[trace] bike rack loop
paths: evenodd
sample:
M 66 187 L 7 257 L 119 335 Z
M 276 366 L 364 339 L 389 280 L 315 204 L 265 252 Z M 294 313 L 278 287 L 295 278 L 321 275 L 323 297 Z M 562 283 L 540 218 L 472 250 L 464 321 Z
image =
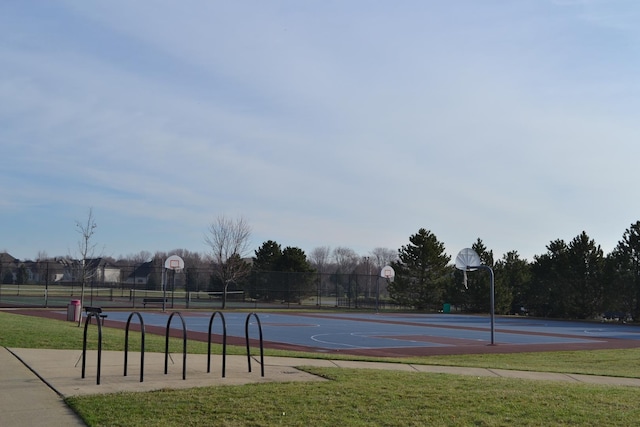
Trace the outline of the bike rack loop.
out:
M 219 314 L 222 321 L 223 329 L 223 341 L 222 364 L 222 377 L 224 378 L 226 374 L 226 352 L 227 334 L 226 321 L 224 316 L 222 312 L 216 310 L 211 316 L 209 321 L 208 332 L 208 346 L 207 369 L 207 373 L 210 373 L 211 359 L 211 335 L 213 322 L 216 314 Z
M 245 333 L 247 354 L 248 364 L 248 372 L 252 372 L 251 365 L 250 345 L 249 338 L 249 332 L 248 330 L 250 318 L 253 316 L 256 319 L 259 330 L 260 357 L 261 371 L 261 376 L 264 377 L 264 361 L 263 340 L 262 329 L 260 320 L 256 313 L 253 312 L 248 314 L 245 323 Z
M 180 312 L 172 312 L 168 319 L 166 328 L 165 351 L 165 355 L 164 374 L 166 375 L 168 372 L 169 341 L 169 336 L 170 326 L 173 316 L 177 314 L 181 320 L 183 331 L 183 380 L 186 380 L 186 368 L 187 346 L 187 338 L 186 325 L 183 317 Z
M 88 326 L 90 322 L 91 317 L 94 316 L 96 317 L 96 321 L 98 328 L 98 344 L 97 367 L 97 380 L 96 384 L 100 385 L 101 364 L 102 342 L 102 327 L 99 315 L 97 312 L 88 312 L 85 322 L 83 340 L 82 365 L 82 374 L 81 378 L 85 378 L 86 357 L 87 335 Z
M 127 376 L 128 358 L 128 348 L 129 330 L 131 319 L 136 314 L 140 322 L 141 328 L 141 349 L 140 372 L 140 382 L 143 382 L 144 368 L 145 339 L 145 327 L 143 319 L 139 312 L 132 312 L 129 316 L 126 324 L 125 337 L 124 362 L 124 376 Z

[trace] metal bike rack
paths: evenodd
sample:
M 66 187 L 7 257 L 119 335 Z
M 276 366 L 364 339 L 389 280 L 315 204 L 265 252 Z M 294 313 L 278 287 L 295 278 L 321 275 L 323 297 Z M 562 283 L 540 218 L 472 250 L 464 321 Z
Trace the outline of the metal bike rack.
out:
M 86 357 L 87 335 L 88 326 L 90 322 L 91 317 L 95 316 L 98 329 L 98 344 L 97 367 L 97 380 L 96 384 L 100 385 L 101 365 L 102 341 L 102 326 L 98 312 L 88 312 L 85 322 L 83 340 L 82 365 L 82 374 L 81 378 L 85 379 Z
M 224 316 L 222 312 L 216 310 L 211 316 L 209 321 L 208 332 L 208 348 L 207 369 L 207 373 L 210 373 L 211 359 L 211 335 L 213 322 L 217 314 L 219 314 L 222 321 L 223 329 L 223 341 L 222 364 L 222 377 L 224 378 L 226 374 L 226 352 L 227 334 L 226 321 Z
M 124 362 L 124 376 L 127 376 L 128 356 L 128 348 L 129 330 L 131 319 L 136 314 L 140 322 L 141 328 L 141 349 L 140 372 L 140 382 L 143 382 L 144 368 L 145 339 L 145 328 L 143 318 L 139 312 L 132 312 L 129 316 L 126 324 L 125 337 Z
M 183 330 L 183 380 L 186 380 L 186 367 L 187 345 L 187 338 L 186 325 L 183 316 L 178 312 L 172 312 L 168 319 L 166 328 L 165 351 L 165 355 L 164 374 L 166 375 L 168 372 L 169 345 L 169 336 L 170 326 L 172 319 L 174 315 L 178 315 L 181 321 Z
M 248 314 L 245 323 L 245 330 L 246 344 L 248 364 L 248 372 L 252 372 L 251 365 L 250 345 L 249 334 L 249 330 L 248 330 L 250 318 L 253 316 L 256 319 L 259 330 L 260 357 L 261 371 L 261 376 L 264 377 L 264 361 L 263 340 L 262 329 L 261 324 L 259 318 L 255 312 L 253 312 Z

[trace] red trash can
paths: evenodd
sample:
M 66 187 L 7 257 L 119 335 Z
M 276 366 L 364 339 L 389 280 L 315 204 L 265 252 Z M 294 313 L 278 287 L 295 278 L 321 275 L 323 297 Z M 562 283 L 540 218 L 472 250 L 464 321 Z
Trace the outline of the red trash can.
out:
M 67 315 L 67 319 L 68 321 L 72 321 L 79 322 L 81 314 L 81 305 L 80 300 L 71 300 L 68 306 Z

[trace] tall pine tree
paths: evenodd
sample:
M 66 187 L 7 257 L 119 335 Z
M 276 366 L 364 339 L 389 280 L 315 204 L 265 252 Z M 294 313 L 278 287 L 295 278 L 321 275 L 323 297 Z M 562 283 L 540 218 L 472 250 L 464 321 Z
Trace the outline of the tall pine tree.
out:
M 565 285 L 569 289 L 566 317 L 583 319 L 592 317 L 602 312 L 604 290 L 603 285 L 604 255 L 602 250 L 584 231 L 570 242 L 568 255 L 570 268 L 567 273 L 567 280 Z
M 439 309 L 443 302 L 442 297 L 446 281 L 450 280 L 451 266 L 448 265 L 451 258 L 445 253 L 444 244 L 439 241 L 436 236 L 422 227 L 418 232 L 410 237 L 408 245 L 403 246 L 398 252 L 398 261 L 391 263 L 396 273 L 395 280 L 389 287 L 390 297 L 399 304 L 414 307 L 421 310 L 430 309 Z
M 606 309 L 612 311 L 623 310 L 632 314 L 635 319 L 640 318 L 640 221 L 637 221 L 626 230 L 612 253 L 608 258 L 609 264 L 610 286 L 606 301 Z
M 517 251 L 510 251 L 505 254 L 501 260 L 497 261 L 495 266 L 496 288 L 496 312 L 504 314 L 510 313 L 523 315 L 527 313 L 526 289 L 529 285 L 530 279 L 530 267 L 528 263 L 525 259 L 521 259 Z

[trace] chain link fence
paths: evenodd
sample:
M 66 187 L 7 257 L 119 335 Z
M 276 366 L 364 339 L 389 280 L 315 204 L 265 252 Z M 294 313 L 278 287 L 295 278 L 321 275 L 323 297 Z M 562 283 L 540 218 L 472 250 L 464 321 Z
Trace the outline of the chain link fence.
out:
M 331 308 L 373 310 L 401 309 L 389 299 L 386 280 L 376 275 L 362 274 L 282 272 L 270 272 L 254 271 L 242 280 L 224 285 L 210 267 L 188 267 L 179 272 L 164 269 L 161 263 L 150 262 L 136 265 L 104 265 L 93 268 L 85 281 L 85 305 L 98 306 L 105 308 L 158 308 L 157 301 L 165 300 L 166 308 L 212 309 L 229 308 L 267 309 L 280 308 L 294 309 Z M 36 262 L 29 264 L 2 264 L 0 271 L 0 307 L 67 307 L 71 300 L 79 299 L 82 287 L 78 265 L 56 262 Z

